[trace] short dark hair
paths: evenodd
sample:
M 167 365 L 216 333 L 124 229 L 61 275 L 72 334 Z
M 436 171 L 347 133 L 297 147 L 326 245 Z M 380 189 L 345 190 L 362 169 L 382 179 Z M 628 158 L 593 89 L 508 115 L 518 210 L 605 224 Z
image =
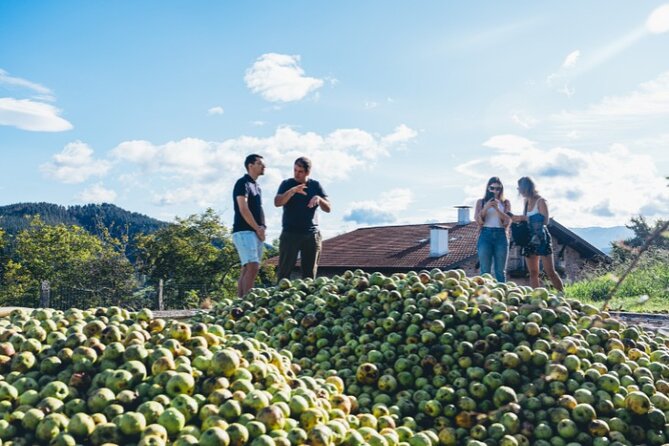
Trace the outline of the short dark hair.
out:
M 311 171 L 312 163 L 310 159 L 306 157 L 302 156 L 302 157 L 297 158 L 294 163 L 294 164 L 299 166 L 303 168 L 307 173 Z
M 248 165 L 250 164 L 254 164 L 258 159 L 262 159 L 264 158 L 260 155 L 256 154 L 251 154 L 246 157 L 244 162 L 244 166 L 248 172 Z

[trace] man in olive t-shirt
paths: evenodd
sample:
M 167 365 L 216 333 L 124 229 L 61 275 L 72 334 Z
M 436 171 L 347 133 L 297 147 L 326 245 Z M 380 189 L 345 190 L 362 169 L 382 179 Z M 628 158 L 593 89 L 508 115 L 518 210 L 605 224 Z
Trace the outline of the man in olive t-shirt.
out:
M 279 187 L 274 203 L 276 207 L 283 207 L 282 230 L 280 237 L 278 275 L 278 279 L 289 278 L 299 252 L 301 263 L 302 277 L 316 277 L 318 262 L 322 241 L 318 226 L 318 217 L 316 212 L 319 206 L 324 212 L 330 212 L 331 206 L 326 194 L 318 181 L 309 178 L 311 167 L 311 161 L 305 157 L 299 157 L 294 164 L 294 177 L 283 181 Z

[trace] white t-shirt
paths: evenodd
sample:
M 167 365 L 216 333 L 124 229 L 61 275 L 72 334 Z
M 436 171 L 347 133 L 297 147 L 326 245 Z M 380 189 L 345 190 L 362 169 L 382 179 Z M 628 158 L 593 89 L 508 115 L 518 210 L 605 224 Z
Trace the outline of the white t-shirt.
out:
M 494 228 L 501 228 L 503 227 L 501 219 L 497 212 L 494 208 L 490 207 L 485 212 L 483 215 L 484 222 L 483 227 Z M 503 213 L 505 210 L 504 204 L 500 202 L 498 206 L 499 211 Z

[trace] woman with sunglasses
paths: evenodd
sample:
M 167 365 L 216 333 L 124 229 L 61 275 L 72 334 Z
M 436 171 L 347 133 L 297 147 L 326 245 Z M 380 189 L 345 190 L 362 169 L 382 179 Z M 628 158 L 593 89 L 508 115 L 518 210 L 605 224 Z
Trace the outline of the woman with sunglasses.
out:
M 493 177 L 488 180 L 484 197 L 477 201 L 475 211 L 475 221 L 480 225 L 480 231 L 477 246 L 481 274 L 490 273 L 494 262 L 494 274 L 497 282 L 506 282 L 506 268 L 509 245 L 507 233 L 507 228 L 511 221 L 508 215 L 511 211 L 510 202 L 504 198 L 504 190 L 501 180 L 497 177 Z
M 549 220 L 549 213 L 546 200 L 538 194 L 534 181 L 529 177 L 523 177 L 518 180 L 518 191 L 524 198 L 524 214 L 512 217 L 513 221 L 527 221 L 532 236 L 528 245 L 521 248 L 522 255 L 526 257 L 526 262 L 530 276 L 530 286 L 534 288 L 539 287 L 540 260 L 545 272 L 558 292 L 563 292 L 563 283 L 554 266 L 551 237 L 547 227 Z

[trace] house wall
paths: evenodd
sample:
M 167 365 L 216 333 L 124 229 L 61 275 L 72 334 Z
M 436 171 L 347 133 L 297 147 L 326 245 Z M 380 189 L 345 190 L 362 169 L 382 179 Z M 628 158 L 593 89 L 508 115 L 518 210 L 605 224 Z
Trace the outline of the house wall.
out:
M 477 267 L 478 263 L 478 259 L 474 258 L 462 263 L 458 266 L 458 269 L 461 269 L 465 271 L 468 277 L 472 276 L 480 274 L 479 273 L 479 268 Z
M 556 269 L 565 282 L 573 282 L 582 279 L 585 271 L 589 268 L 595 266 L 595 262 L 584 258 L 574 249 L 568 246 L 565 249 L 563 244 L 558 243 L 553 238 L 553 258 Z M 529 285 L 529 277 L 523 277 L 519 275 L 521 271 L 526 271 L 525 261 L 520 252 L 520 248 L 513 246 L 510 251 L 508 261 L 509 279 L 519 284 Z

